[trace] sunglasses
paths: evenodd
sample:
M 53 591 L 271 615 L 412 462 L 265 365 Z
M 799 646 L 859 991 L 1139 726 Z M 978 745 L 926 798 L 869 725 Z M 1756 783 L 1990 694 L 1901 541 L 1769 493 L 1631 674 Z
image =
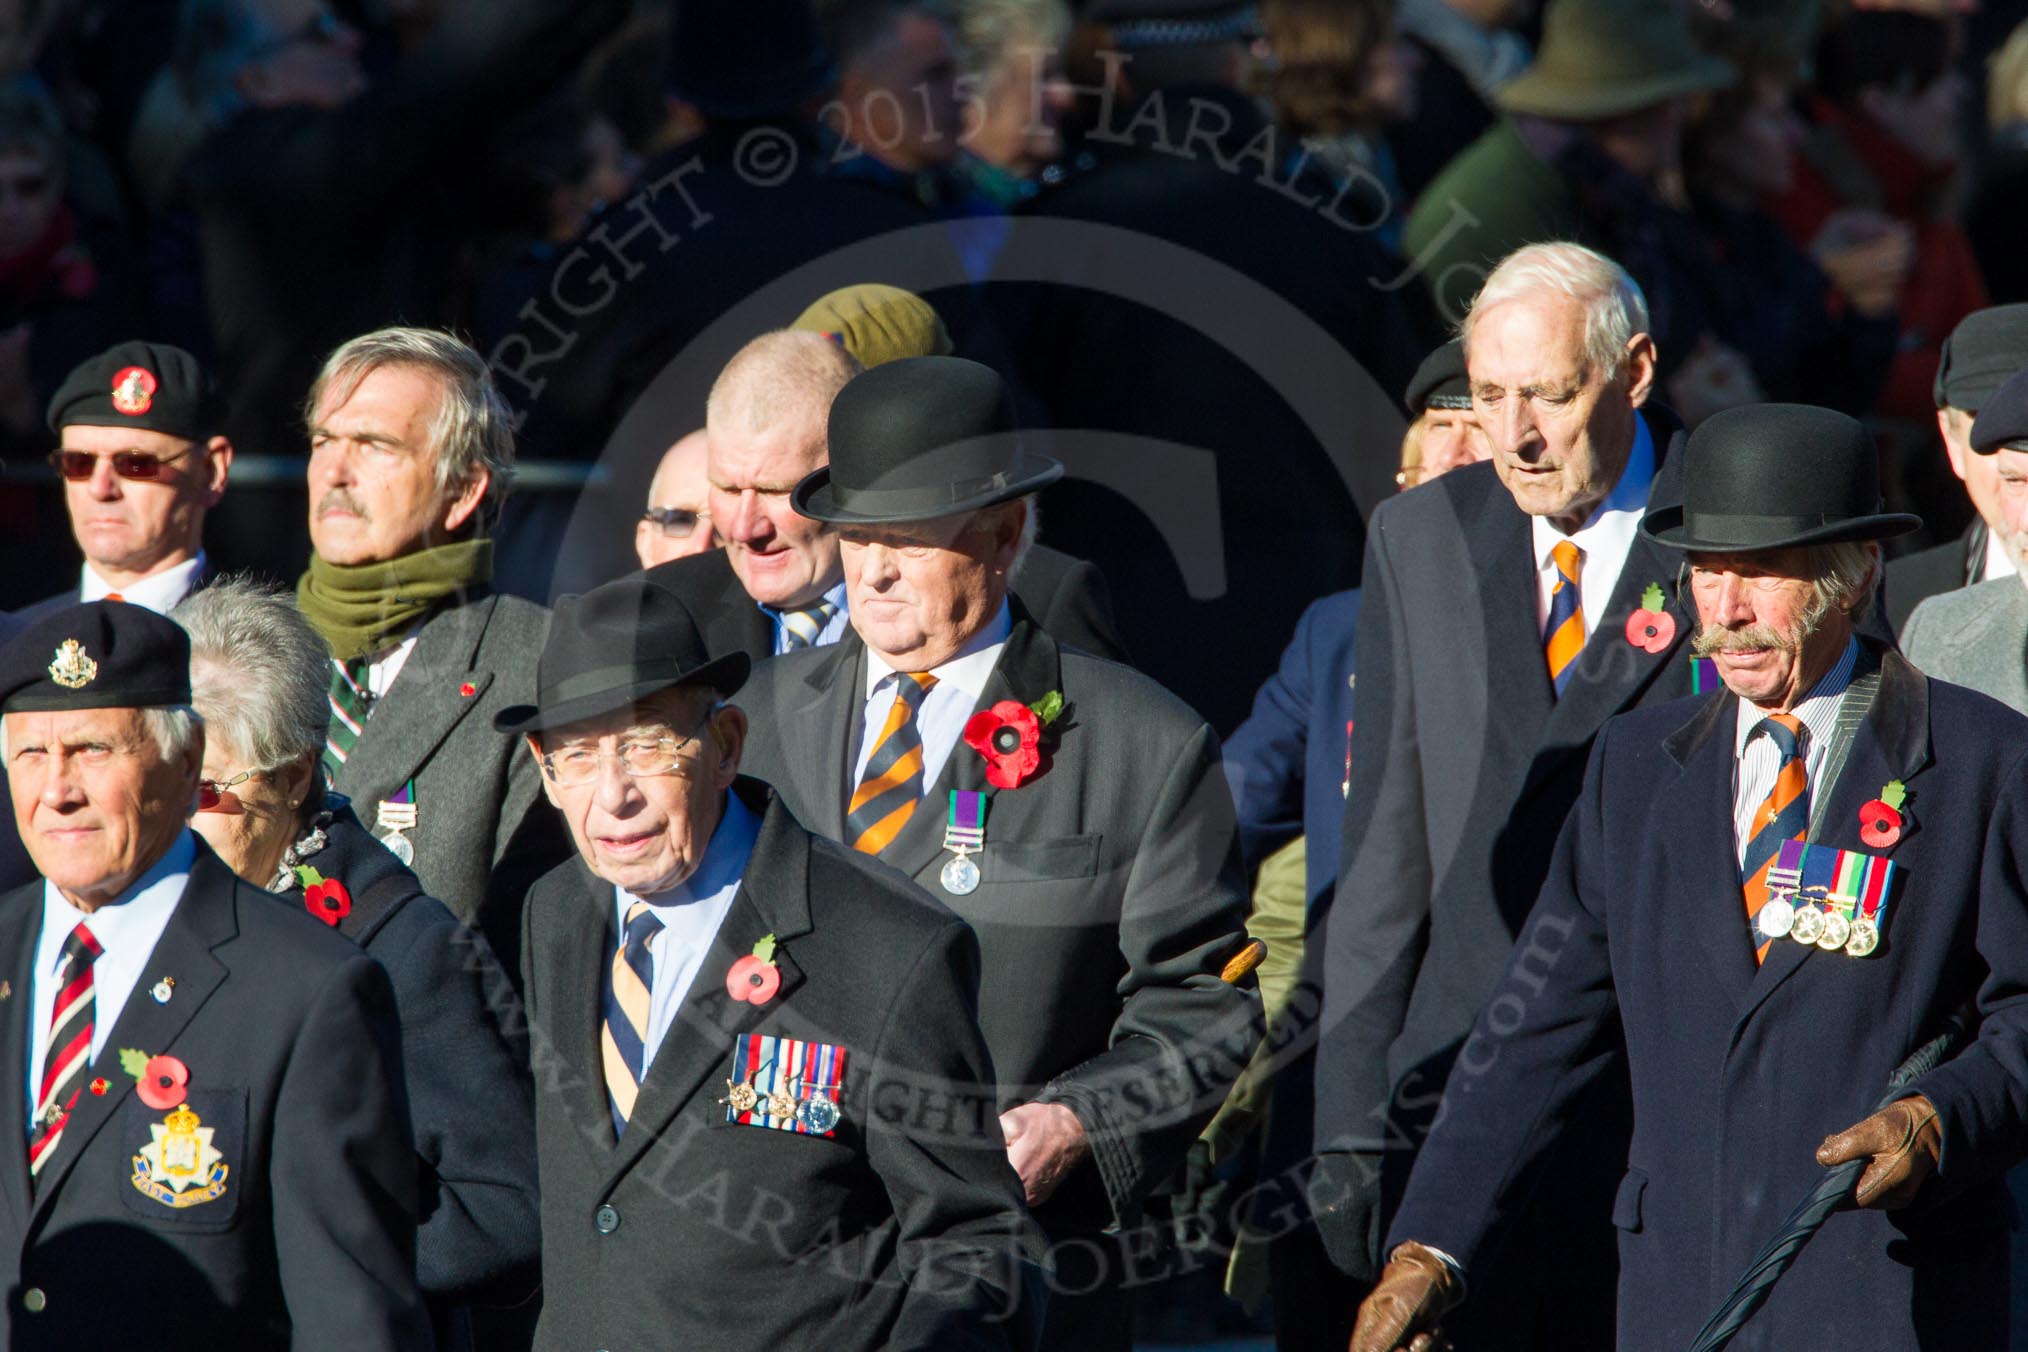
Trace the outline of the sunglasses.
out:
M 644 511 L 642 519 L 657 526 L 662 535 L 671 538 L 685 538 L 692 534 L 700 521 L 709 519 L 709 512 L 705 510 L 696 510 L 677 507 L 650 507 Z
M 163 467 L 184 458 L 189 452 L 189 447 L 168 456 L 137 450 L 118 451 L 110 453 L 114 473 L 124 479 L 145 481 L 157 479 Z M 65 480 L 84 481 L 93 477 L 99 453 L 70 449 L 59 449 L 49 454 L 48 461 Z
M 228 780 L 218 781 L 207 778 L 200 779 L 198 801 L 198 811 L 219 811 L 230 790 L 254 777 L 255 771 L 244 771 Z M 235 808 L 238 803 L 235 796 Z

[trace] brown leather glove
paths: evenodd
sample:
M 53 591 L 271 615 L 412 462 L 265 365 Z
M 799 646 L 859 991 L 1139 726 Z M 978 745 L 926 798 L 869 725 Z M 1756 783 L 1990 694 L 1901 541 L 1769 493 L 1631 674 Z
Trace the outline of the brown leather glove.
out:
M 1925 1096 L 1917 1095 L 1898 1101 L 1840 1133 L 1827 1138 L 1816 1151 L 1817 1162 L 1827 1167 L 1871 1155 L 1872 1159 L 1862 1174 L 1855 1198 L 1856 1206 L 1893 1210 L 1909 1205 L 1937 1166 L 1941 1149 L 1941 1127 L 1934 1105 Z
M 1395 1248 L 1374 1289 L 1361 1304 L 1350 1343 L 1350 1352 L 1431 1352 L 1448 1347 L 1438 1328 L 1441 1318 L 1461 1300 L 1462 1291 L 1449 1266 L 1430 1249 L 1411 1241 Z

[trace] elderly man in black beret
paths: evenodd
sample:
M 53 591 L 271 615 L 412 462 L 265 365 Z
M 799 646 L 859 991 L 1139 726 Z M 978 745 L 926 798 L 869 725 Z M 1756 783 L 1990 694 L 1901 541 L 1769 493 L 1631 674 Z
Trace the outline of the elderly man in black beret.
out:
M 1986 697 L 1926 677 L 1894 652 L 1854 634 L 1880 565 L 1877 541 L 1918 527 L 1918 518 L 1881 511 L 1874 446 L 1856 420 L 1806 405 L 1755 405 L 1712 416 L 1687 441 L 1685 502 L 1647 513 L 1643 534 L 1686 555 L 1686 588 L 1696 608 L 1695 652 L 1713 662 L 1724 689 L 1614 717 L 1601 730 L 1539 899 L 1490 1002 L 1460 1055 L 1388 1238 L 1391 1260 L 1360 1314 L 1353 1352 L 1424 1347 L 1446 1311 L 1527 1242 L 1549 1240 L 1531 1180 L 1582 1089 L 1617 1062 L 1631 1075 L 1633 1126 L 1617 1198 L 1590 1221 L 1618 1228 L 1620 1349 L 1684 1349 L 1827 1166 L 1863 1160 L 1851 1213 L 1819 1230 L 1734 1346 L 1893 1349 L 2007 1346 L 2009 1204 L 2000 1176 L 2028 1139 L 2028 723 Z M 1967 1028 L 1952 1057 L 1884 1093 L 1903 1061 L 1961 1017 Z
M 636 577 L 563 599 L 538 665 L 537 702 L 502 710 L 494 725 L 522 739 L 579 856 L 537 882 L 524 913 L 527 1010 L 536 1053 L 545 1300 L 537 1342 L 543 1348 L 740 1346 L 861 1350 L 1027 1346 L 1036 1318 L 1038 1255 L 992 1110 L 991 1064 L 977 1024 L 978 943 L 962 922 L 890 872 L 807 832 L 765 783 L 741 776 L 747 715 L 723 702 L 747 676 L 745 653 L 711 657 L 676 597 Z
M 309 914 L 241 881 L 188 829 L 204 756 L 204 727 L 190 706 L 189 643 L 179 626 L 138 605 L 94 602 L 55 612 L 0 649 L 0 743 L 17 826 L 44 880 L 0 895 L 0 1081 L 19 1091 L 15 1131 L 0 1132 L 0 1271 L 11 1347 L 428 1348 L 430 1334 L 413 1273 L 418 1181 L 398 1080 L 398 1033 L 389 981 L 381 967 Z
M 222 412 L 211 378 L 193 355 L 171 345 L 136 341 L 119 344 L 73 369 L 52 399 L 46 421 L 59 441 L 49 460 L 61 477 L 73 534 L 84 557 L 79 585 L 22 610 L 21 619 L 36 619 L 82 601 L 122 600 L 165 613 L 204 581 L 208 569 L 201 536 L 207 512 L 218 505 L 227 488 L 234 447 L 221 432 Z
M 1944 342 L 1933 386 L 1938 432 L 1951 472 L 1963 482 L 1975 516 L 1959 537 L 1891 560 L 1886 567 L 1886 611 L 1893 632 L 1900 635 L 1917 607 L 1928 598 L 2001 577 L 2013 577 L 2021 570 L 2014 554 L 2006 546 L 2006 508 L 2000 473 L 2001 458 L 1972 444 L 1973 422 L 2011 374 L 2028 364 L 2028 304 L 2009 304 L 1980 309 L 1962 319 Z
M 1965 431 L 1971 461 L 1983 462 L 1992 519 L 1978 524 L 2011 567 L 2006 574 L 1933 595 L 1916 606 L 1901 631 L 1901 648 L 1910 661 L 1931 676 L 1980 691 L 2021 712 L 2028 713 L 2028 666 L 2023 663 L 2024 644 L 2028 644 L 2028 579 L 2011 570 L 2013 562 L 2028 552 L 2028 352 L 2024 352 L 2022 367 L 1994 393 Z M 2023 337 L 2028 340 L 2028 305 L 2011 307 L 2022 312 Z
M 790 495 L 797 511 L 838 531 L 852 632 L 837 644 L 763 662 L 740 702 L 755 724 L 749 763 L 812 828 L 899 869 L 974 925 L 985 959 L 980 1018 L 999 1078 L 1000 1123 L 1029 1202 L 1055 1245 L 1056 1277 L 1045 1347 L 1124 1348 L 1131 1339 L 1131 1306 L 1121 1288 L 1146 1241 L 1131 1232 L 1148 1192 L 1175 1169 L 1259 1040 L 1259 1000 L 1219 978 L 1240 944 L 1244 906 L 1232 807 L 1210 728 L 1177 699 L 1137 672 L 1060 644 L 1009 592 L 1032 534 L 1031 495 L 1061 475 L 1061 465 L 1022 446 L 1001 379 L 987 367 L 955 357 L 895 360 L 853 380 L 829 412 L 830 464 L 806 476 Z

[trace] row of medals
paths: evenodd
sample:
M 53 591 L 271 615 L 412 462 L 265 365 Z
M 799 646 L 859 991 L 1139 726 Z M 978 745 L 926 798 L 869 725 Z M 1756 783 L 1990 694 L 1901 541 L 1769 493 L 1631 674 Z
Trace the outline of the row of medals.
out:
M 1843 950 L 1852 957 L 1866 957 L 1877 948 L 1879 937 L 1877 921 L 1863 917 L 1850 919 L 1840 910 L 1823 910 L 1814 901 L 1798 906 L 1786 896 L 1776 895 L 1766 901 L 1756 916 L 1756 922 L 1761 934 L 1771 940 L 1786 936 L 1806 946 L 1813 945 L 1825 951 Z
M 778 1121 L 801 1120 L 810 1131 L 820 1134 L 827 1133 L 836 1127 L 839 1119 L 839 1110 L 834 1099 L 820 1092 L 805 1101 L 785 1090 L 777 1090 L 763 1097 L 750 1080 L 736 1083 L 727 1079 L 727 1096 L 719 1101 L 739 1113 L 751 1112 L 765 1101 L 768 1114 Z

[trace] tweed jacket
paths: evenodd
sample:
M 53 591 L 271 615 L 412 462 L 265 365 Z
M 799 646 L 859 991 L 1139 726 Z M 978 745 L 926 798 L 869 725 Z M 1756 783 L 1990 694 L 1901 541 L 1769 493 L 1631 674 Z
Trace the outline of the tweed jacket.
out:
M 442 900 L 462 922 L 478 926 L 510 972 L 518 971 L 519 907 L 529 885 L 570 853 L 567 835 L 542 798 L 538 769 L 518 740 L 495 733 L 491 718 L 502 708 L 535 700 L 536 663 L 548 626 L 548 610 L 518 597 L 487 593 L 437 611 L 422 623 L 415 646 L 391 687 L 373 702 L 367 724 L 332 786 L 351 800 L 362 822 L 377 834 L 378 806 L 412 782 L 417 826 L 407 834 L 414 848 L 414 869 L 428 893 Z
M 1211 730 L 1181 702 L 1132 669 L 1062 647 L 1013 600 L 1014 625 L 979 703 L 1032 702 L 1055 690 L 1064 700 L 1038 773 L 1014 789 L 989 786 L 982 757 L 960 741 L 907 824 L 879 856 L 972 924 L 985 957 L 979 1019 L 998 1072 L 1001 1107 L 1032 1101 L 1062 1102 L 1077 1114 L 1092 1141 L 1092 1153 L 1037 1211 L 1050 1235 L 1090 1233 L 1135 1217 L 1142 1199 L 1178 1165 L 1260 1039 L 1259 997 L 1220 980 L 1221 966 L 1241 944 L 1245 906 L 1231 802 Z M 763 662 L 736 699 L 751 717 L 747 766 L 776 787 L 799 818 L 833 839 L 842 838 L 864 702 L 865 646 L 855 632 L 837 644 Z M 943 887 L 945 808 L 953 789 L 988 792 L 980 884 L 967 896 Z
M 1933 595 L 1916 606 L 1902 630 L 1901 647 L 1908 660 L 1930 677 L 1977 690 L 2022 713 L 2028 713 L 2028 579 L 2011 575 Z

